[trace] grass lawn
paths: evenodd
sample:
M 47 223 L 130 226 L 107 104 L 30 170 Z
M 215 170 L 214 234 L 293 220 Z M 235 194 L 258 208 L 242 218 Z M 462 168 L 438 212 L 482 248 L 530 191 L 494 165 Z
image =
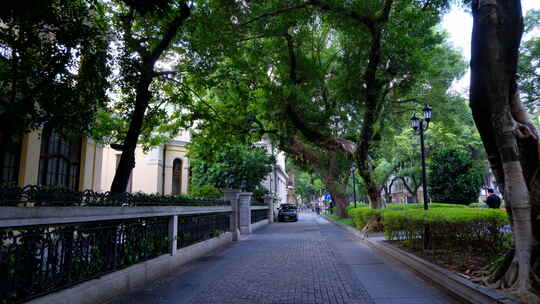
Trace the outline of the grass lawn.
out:
M 354 227 L 353 223 L 351 218 L 347 218 L 343 219 L 337 216 L 333 215 L 328 215 L 326 216 L 341 223 L 349 226 Z

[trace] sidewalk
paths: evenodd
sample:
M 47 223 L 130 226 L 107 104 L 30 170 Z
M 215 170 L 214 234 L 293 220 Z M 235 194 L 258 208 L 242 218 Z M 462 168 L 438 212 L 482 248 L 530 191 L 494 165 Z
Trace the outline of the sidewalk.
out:
M 372 250 L 358 241 L 355 237 L 322 218 L 311 214 L 301 214 L 299 221 L 294 223 L 276 223 L 266 227 L 244 240 L 212 254 L 181 270 L 175 276 L 159 282 L 140 291 L 115 300 L 113 303 L 275 303 L 385 303 L 389 304 L 436 303 L 456 303 L 454 300 L 398 265 L 374 255 Z

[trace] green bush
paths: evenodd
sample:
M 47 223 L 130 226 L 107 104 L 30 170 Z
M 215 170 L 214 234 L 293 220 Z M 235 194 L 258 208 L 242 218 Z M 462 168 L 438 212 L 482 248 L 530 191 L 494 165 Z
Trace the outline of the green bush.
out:
M 390 210 L 399 209 L 423 209 L 425 204 L 421 203 L 414 203 L 412 204 L 389 204 L 387 205 L 387 209 L 392 209 Z M 441 203 L 437 203 L 433 202 L 435 203 L 429 203 L 428 205 L 429 209 L 438 208 L 465 208 L 468 206 L 455 204 Z
M 480 188 L 482 184 L 483 168 L 482 163 L 474 160 L 470 152 L 462 149 L 446 149 L 435 150 L 431 157 L 431 162 L 429 166 L 429 191 L 432 195 L 434 201 L 457 204 L 468 204 L 472 202 L 477 202 Z
M 259 185 L 253 190 L 253 194 L 252 201 L 255 202 L 264 202 L 264 197 L 270 194 L 270 192 L 265 188 Z
M 450 208 L 434 208 L 427 211 L 419 211 L 413 209 L 397 210 L 387 210 L 382 215 L 385 235 L 388 240 L 395 240 L 404 241 L 412 247 L 422 249 L 424 228 L 427 227 L 430 232 L 432 248 L 451 248 L 471 246 L 480 246 L 488 251 L 494 251 L 503 247 L 508 240 L 508 236 L 502 232 L 502 228 L 509 223 L 506 212 L 502 210 L 492 209 Z
M 220 190 L 211 185 L 207 185 L 199 186 L 193 185 L 190 190 L 190 197 L 194 198 L 207 199 L 220 199 L 222 198 L 222 194 Z
M 374 209 L 363 207 L 353 208 L 348 210 L 348 214 L 356 228 L 361 229 L 365 227 L 369 222 L 373 220 L 380 221 L 381 219 L 382 213 L 388 209 Z

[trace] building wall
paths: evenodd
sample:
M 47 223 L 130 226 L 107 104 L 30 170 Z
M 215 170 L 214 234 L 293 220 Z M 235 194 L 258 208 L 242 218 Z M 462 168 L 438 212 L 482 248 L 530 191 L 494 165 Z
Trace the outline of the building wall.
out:
M 263 137 L 261 141 L 257 143 L 257 145 L 266 149 L 268 154 L 273 154 L 276 158 L 276 162 L 271 173 L 269 174 L 261 184 L 261 185 L 271 193 L 275 195 L 279 203 L 287 203 L 287 187 L 288 177 L 285 166 L 286 160 L 285 153 L 277 149 L 267 137 Z
M 87 138 L 83 138 L 81 146 L 79 182 L 78 190 L 81 191 L 86 189 L 90 189 L 96 191 L 100 191 L 99 182 L 101 175 L 101 165 L 103 152 L 103 148 L 92 140 Z M 38 185 L 38 179 L 41 148 L 41 130 L 37 130 L 24 135 L 21 145 L 21 152 L 19 166 L 19 175 L 18 182 L 19 186 L 32 185 Z
M 187 194 L 189 179 L 189 160 L 186 155 L 188 150 L 183 146 L 178 146 L 174 144 L 167 144 L 165 148 L 165 185 L 163 188 L 163 152 L 164 146 L 156 147 L 145 153 L 142 148 L 138 147 L 135 154 L 135 167 L 132 172 L 131 181 L 131 186 L 127 188 L 132 192 L 158 193 L 171 194 L 172 190 L 172 173 L 173 161 L 178 158 L 182 160 L 182 183 L 181 194 Z M 116 171 L 116 159 L 122 153 L 109 147 L 104 148 L 103 156 L 101 186 L 101 191 L 105 191 L 109 190 Z
M 165 194 L 172 194 L 172 183 L 173 163 L 175 159 L 180 159 L 182 162 L 182 177 L 181 194 L 188 194 L 189 174 L 189 167 L 190 165 L 189 160 L 186 155 L 188 151 L 186 147 L 180 146 L 166 145 L 165 180 Z
M 19 186 L 30 185 L 36 185 L 38 182 L 38 178 L 39 162 L 41 147 L 41 130 L 28 133 L 23 137 L 21 152 L 19 174 Z

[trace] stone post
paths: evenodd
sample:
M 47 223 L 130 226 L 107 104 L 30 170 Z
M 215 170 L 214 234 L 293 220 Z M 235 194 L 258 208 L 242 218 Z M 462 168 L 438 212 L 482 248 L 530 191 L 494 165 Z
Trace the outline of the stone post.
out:
M 229 201 L 231 206 L 232 211 L 230 220 L 230 224 L 232 236 L 232 241 L 238 241 L 240 232 L 239 229 L 239 216 L 238 195 L 241 190 L 233 189 L 223 189 L 222 191 L 224 195 L 224 200 Z
M 177 245 L 178 225 L 178 215 L 174 215 L 169 218 L 169 225 L 168 234 L 170 245 L 170 250 L 171 255 L 175 255 L 177 251 Z
M 265 196 L 264 198 L 264 202 L 268 207 L 268 219 L 269 223 L 273 223 L 274 221 L 273 198 L 270 196 Z
M 252 194 L 251 192 L 241 192 L 238 194 L 239 210 L 239 226 L 241 234 L 251 234 L 251 204 L 250 206 Z

